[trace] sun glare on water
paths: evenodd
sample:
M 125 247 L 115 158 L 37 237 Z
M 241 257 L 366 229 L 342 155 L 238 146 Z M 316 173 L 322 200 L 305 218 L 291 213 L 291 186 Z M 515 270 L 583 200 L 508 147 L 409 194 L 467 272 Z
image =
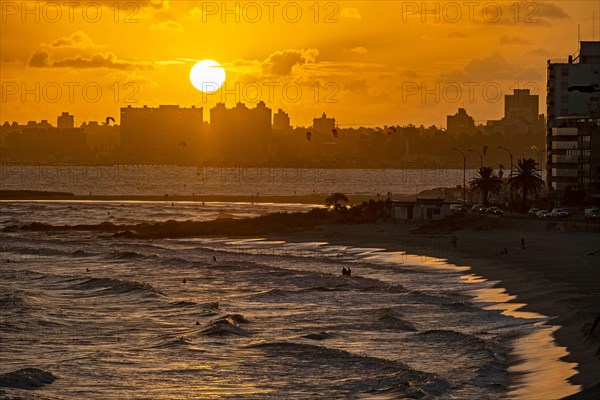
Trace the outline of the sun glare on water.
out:
M 226 75 L 224 68 L 216 61 L 207 59 L 197 62 L 192 68 L 190 72 L 190 80 L 192 84 L 196 89 L 205 93 L 212 93 L 218 90 L 224 84 Z

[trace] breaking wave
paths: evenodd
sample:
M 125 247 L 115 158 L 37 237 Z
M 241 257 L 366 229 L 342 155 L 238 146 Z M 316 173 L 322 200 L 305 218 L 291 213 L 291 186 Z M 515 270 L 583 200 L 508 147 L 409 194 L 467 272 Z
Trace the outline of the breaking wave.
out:
M 80 290 L 94 291 L 96 294 L 107 295 L 119 295 L 135 293 L 150 295 L 159 295 L 164 296 L 164 294 L 147 283 L 137 281 L 133 281 L 109 278 L 91 278 L 70 287 L 73 289 Z

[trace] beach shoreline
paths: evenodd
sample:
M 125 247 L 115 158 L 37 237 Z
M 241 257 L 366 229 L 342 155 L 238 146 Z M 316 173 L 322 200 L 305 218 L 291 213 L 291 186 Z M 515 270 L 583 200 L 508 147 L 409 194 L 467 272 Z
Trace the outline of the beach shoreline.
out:
M 383 248 L 387 251 L 404 251 L 408 253 L 446 259 L 450 263 L 471 268 L 469 272 L 497 282 L 496 286 L 504 288 L 509 293 L 517 297 L 510 302 L 526 304 L 521 310 L 539 313 L 551 317 L 546 325 L 557 326 L 554 336 L 558 345 L 566 347 L 569 352 L 564 361 L 577 363 L 577 374 L 569 379 L 572 384 L 581 386 L 582 391 L 569 398 L 583 399 L 597 395 L 600 378 L 600 361 L 595 353 L 600 346 L 600 342 L 586 341 L 581 329 L 587 323 L 592 323 L 599 312 L 600 297 L 597 267 L 599 255 L 592 254 L 600 250 L 600 239 L 597 233 L 538 230 L 519 231 L 512 229 L 501 229 L 486 230 L 464 229 L 454 233 L 458 239 L 457 247 L 453 247 L 451 240 L 453 234 L 434 234 L 416 235 L 411 233 L 418 225 L 406 224 L 375 224 L 345 225 L 323 225 L 316 230 L 285 234 L 266 235 L 268 239 L 293 242 L 312 241 L 359 247 Z M 526 246 L 523 250 L 520 245 L 521 238 L 525 239 Z M 517 363 L 516 359 L 509 359 L 509 364 Z M 505 255 L 501 253 L 504 248 L 508 251 Z
M 542 314 L 551 318 L 546 324 L 558 327 L 554 334 L 557 345 L 567 347 L 568 353 L 564 361 L 577 363 L 577 374 L 569 379 L 572 384 L 581 386 L 583 391 L 573 396 L 573 399 L 597 398 L 600 378 L 600 362 L 595 354 L 600 345 L 600 341 L 587 341 L 581 330 L 584 324 L 591 324 L 600 313 L 600 284 L 596 266 L 600 252 L 599 224 L 566 220 L 545 221 L 516 216 L 493 217 L 485 216 L 425 224 L 407 223 L 343 224 L 322 225 L 326 220 L 320 211 L 311 219 L 302 213 L 294 221 L 294 215 L 282 214 L 273 215 L 274 220 L 263 217 L 260 221 L 252 220 L 193 223 L 182 221 L 126 226 L 115 225 L 109 228 L 118 233 L 127 228 L 142 234 L 141 238 L 204 236 L 250 237 L 291 242 L 323 242 L 360 248 L 377 248 L 392 252 L 403 252 L 443 259 L 458 266 L 469 266 L 471 273 L 481 276 L 489 281 L 497 281 L 497 285 L 516 297 L 512 302 L 526 304 L 521 310 Z M 107 225 L 72 227 L 78 230 L 108 230 Z M 211 224 L 215 225 L 214 229 L 200 229 Z M 456 246 L 451 243 L 454 235 L 458 238 Z M 49 230 L 66 228 L 47 226 Z M 525 239 L 525 248 L 521 247 L 521 239 Z M 518 361 L 513 358 L 508 362 L 514 364 Z M 128 196 L 128 201 L 137 201 Z M 360 275 L 360 268 L 354 273 Z

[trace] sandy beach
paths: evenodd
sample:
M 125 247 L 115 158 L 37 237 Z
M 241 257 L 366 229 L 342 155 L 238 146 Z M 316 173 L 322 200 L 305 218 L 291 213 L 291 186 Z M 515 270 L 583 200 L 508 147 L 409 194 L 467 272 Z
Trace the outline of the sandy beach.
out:
M 569 398 L 578 399 L 597 398 L 600 379 L 600 359 L 595 354 L 600 346 L 600 341 L 586 340 L 581 330 L 586 323 L 592 323 L 600 312 L 600 283 L 598 271 L 600 252 L 600 237 L 597 233 L 585 232 L 547 231 L 544 224 L 531 221 L 518 229 L 500 227 L 488 230 L 474 229 L 464 229 L 455 233 L 458 239 L 457 246 L 452 246 L 452 234 L 413 234 L 416 225 L 394 224 L 329 225 L 314 231 L 272 236 L 270 238 L 289 241 L 320 241 L 349 246 L 383 248 L 389 251 L 405 251 L 410 253 L 446 259 L 451 263 L 462 266 L 470 266 L 472 272 L 489 280 L 499 281 L 497 285 L 516 297 L 512 302 L 527 303 L 522 311 L 531 311 L 553 317 L 548 324 L 561 326 L 555 333 L 557 344 L 566 347 L 569 353 L 565 361 L 578 363 L 577 374 L 571 378 L 571 382 L 581 386 L 583 391 Z M 521 248 L 521 238 L 525 238 L 525 249 Z M 506 254 L 502 254 L 506 247 Z

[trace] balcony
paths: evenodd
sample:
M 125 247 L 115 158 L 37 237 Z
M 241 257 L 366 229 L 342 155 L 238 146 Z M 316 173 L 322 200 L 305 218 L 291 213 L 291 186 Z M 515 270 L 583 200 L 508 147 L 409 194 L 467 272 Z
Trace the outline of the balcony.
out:
M 555 136 L 576 136 L 578 133 L 578 128 L 576 127 L 564 127 L 560 128 L 552 128 L 552 135 Z
M 552 149 L 555 150 L 576 150 L 580 147 L 578 147 L 578 142 L 576 141 L 565 141 L 553 140 L 552 145 Z
M 575 155 L 552 155 L 552 163 L 577 163 L 579 158 Z
M 552 171 L 552 175 L 553 177 L 564 178 L 576 178 L 578 175 L 578 170 L 574 168 L 573 169 L 563 168 L 553 168 Z

